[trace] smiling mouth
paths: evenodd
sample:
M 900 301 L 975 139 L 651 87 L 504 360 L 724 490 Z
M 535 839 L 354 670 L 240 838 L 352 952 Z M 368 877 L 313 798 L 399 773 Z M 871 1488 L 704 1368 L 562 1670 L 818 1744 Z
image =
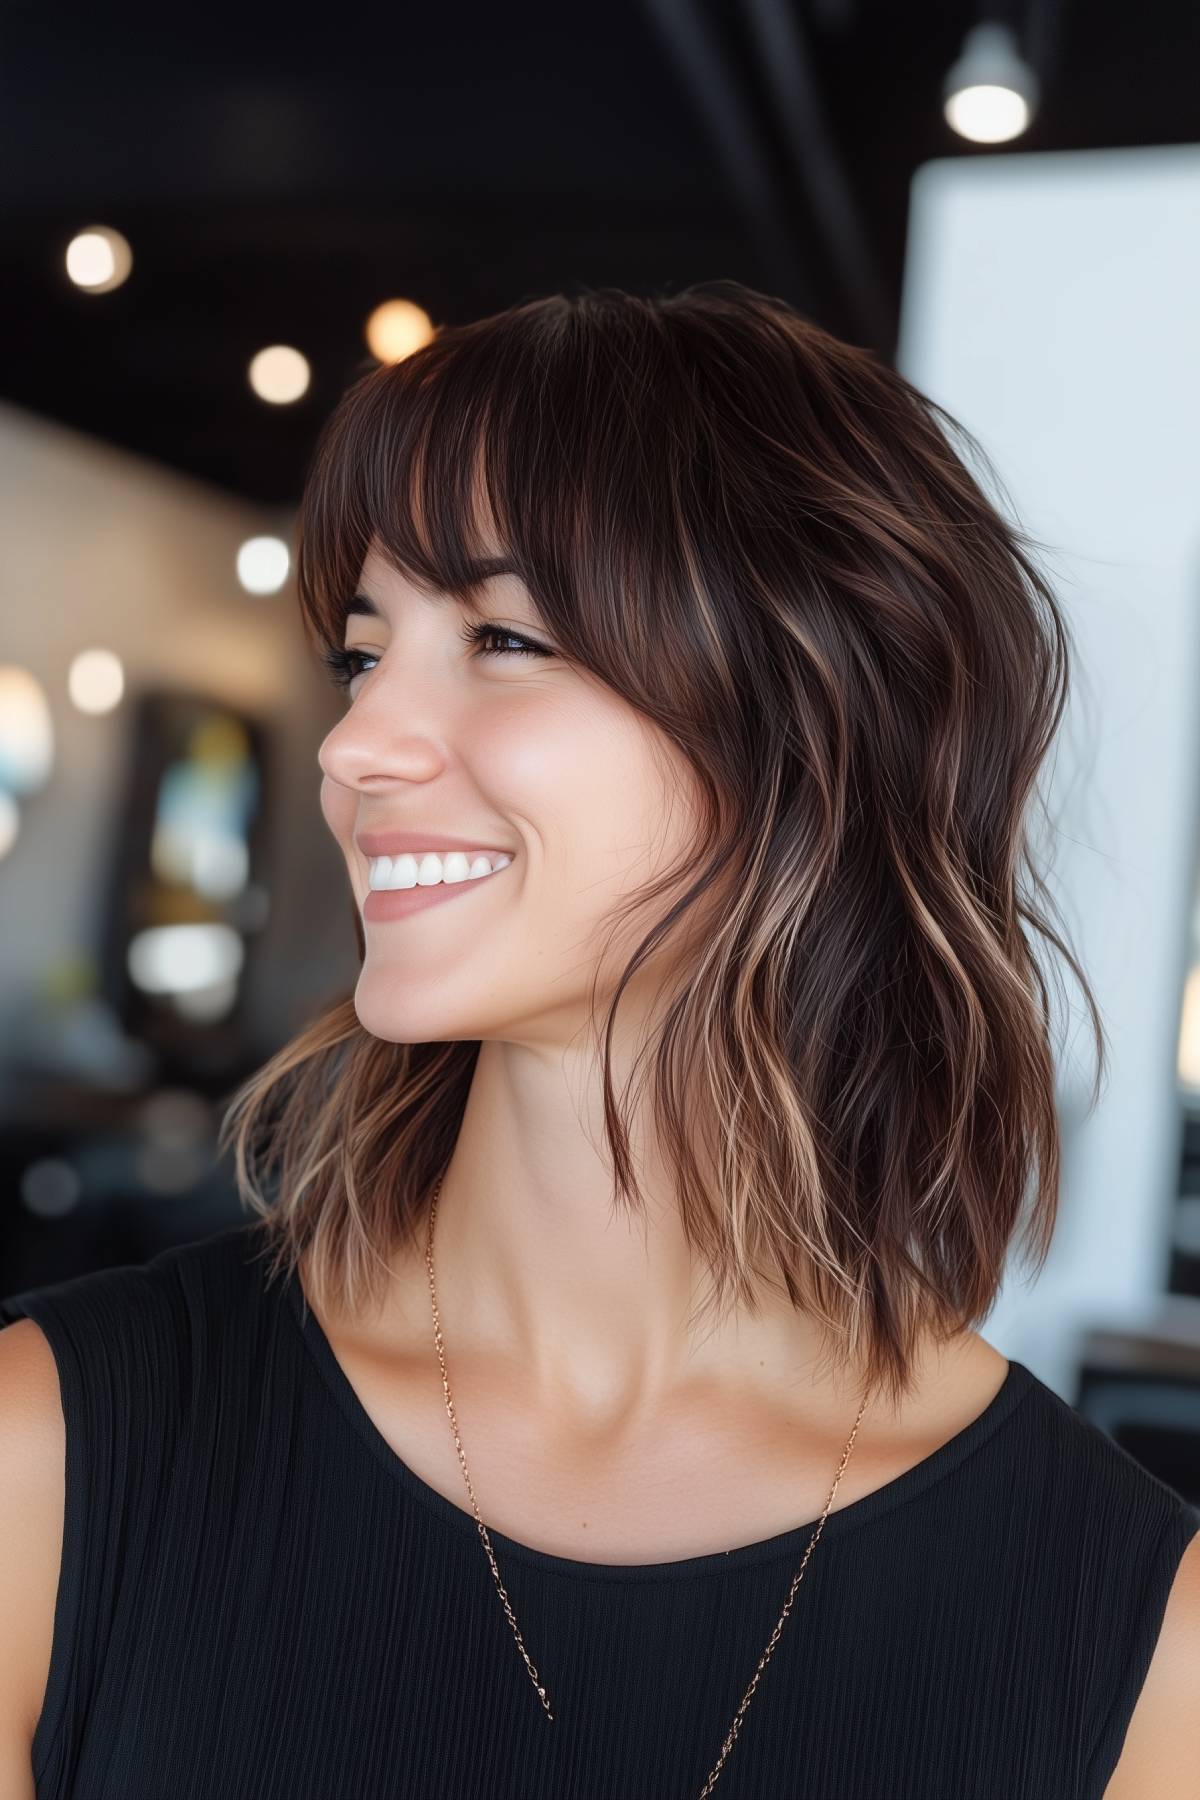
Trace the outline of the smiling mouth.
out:
M 513 858 L 508 856 L 499 861 L 490 874 L 447 881 L 443 879 L 413 883 L 405 887 L 368 888 L 360 901 L 361 916 L 368 923 L 403 919 L 409 915 L 449 901 L 455 895 L 490 885 L 512 864 Z
M 412 854 L 368 858 L 368 885 L 371 892 L 404 892 L 419 888 L 466 885 L 488 879 L 513 862 L 513 854 L 504 851 L 469 853 L 454 852 L 444 853 L 429 852 L 419 859 Z

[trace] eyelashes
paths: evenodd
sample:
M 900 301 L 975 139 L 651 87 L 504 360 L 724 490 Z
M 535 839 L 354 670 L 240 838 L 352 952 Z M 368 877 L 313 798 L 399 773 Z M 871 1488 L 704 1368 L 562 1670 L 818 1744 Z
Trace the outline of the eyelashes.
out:
M 549 649 L 522 635 L 484 622 L 464 628 L 460 635 L 467 643 L 477 646 L 476 653 L 482 656 L 525 656 L 548 657 L 553 654 Z M 369 653 L 327 646 L 320 652 L 320 659 L 336 686 L 347 687 L 354 678 L 363 671 L 359 665 L 364 661 L 376 663 L 379 659 Z M 498 640 L 516 648 L 504 649 L 485 647 L 490 640 Z

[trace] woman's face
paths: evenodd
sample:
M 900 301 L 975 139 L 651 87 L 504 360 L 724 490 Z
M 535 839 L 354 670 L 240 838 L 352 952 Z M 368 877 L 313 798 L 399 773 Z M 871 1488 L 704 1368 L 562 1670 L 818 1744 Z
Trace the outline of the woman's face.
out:
M 589 988 L 603 955 L 598 1004 L 653 918 L 641 912 L 606 944 L 605 917 L 639 885 L 681 860 L 684 873 L 654 908 L 659 917 L 694 876 L 686 851 L 696 840 L 694 773 L 662 734 L 596 678 L 559 660 L 527 589 L 513 574 L 495 577 L 480 590 L 478 614 L 446 596 L 430 600 L 372 550 L 364 563 L 358 592 L 369 597 L 379 615 L 351 614 L 343 644 L 359 654 L 342 717 L 319 746 L 322 812 L 346 859 L 359 916 L 369 891 L 368 861 L 354 834 L 399 831 L 457 836 L 481 847 L 505 847 L 514 859 L 503 871 L 455 886 L 452 897 L 403 917 L 362 921 L 366 953 L 355 996 L 358 1019 L 373 1036 L 400 1042 L 495 1038 L 554 1045 L 574 1034 L 588 1016 Z M 496 628 L 482 643 L 467 643 L 462 633 L 485 624 Z M 508 633 L 546 648 L 547 655 L 522 653 Z

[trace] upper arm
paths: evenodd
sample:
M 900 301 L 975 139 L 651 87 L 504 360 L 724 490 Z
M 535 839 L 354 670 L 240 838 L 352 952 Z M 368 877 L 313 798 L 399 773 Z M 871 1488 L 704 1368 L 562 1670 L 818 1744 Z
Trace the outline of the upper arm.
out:
M 1151 1663 L 1128 1726 L 1121 1753 L 1103 1800 L 1200 1800 L 1200 1535 L 1194 1535 L 1178 1563 Z
M 65 1430 L 56 1360 L 44 1333 L 32 1319 L 22 1318 L 0 1330 L 0 1619 L 4 1620 L 4 1655 L 0 1657 L 0 1792 L 9 1800 L 35 1800 L 31 1746 L 47 1685 L 61 1560 L 65 1493 Z

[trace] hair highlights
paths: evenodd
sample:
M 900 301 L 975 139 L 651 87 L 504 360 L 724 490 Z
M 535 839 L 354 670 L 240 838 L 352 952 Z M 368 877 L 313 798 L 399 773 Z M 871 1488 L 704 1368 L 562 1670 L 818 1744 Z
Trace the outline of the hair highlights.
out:
M 994 476 L 979 446 L 950 415 L 867 351 L 836 340 L 778 300 L 725 280 L 649 300 L 608 289 L 538 299 L 439 335 L 411 358 L 359 378 L 325 423 L 301 504 L 297 577 L 306 630 L 320 646 L 341 645 L 346 605 L 373 542 L 415 583 L 469 600 L 493 535 L 528 586 L 563 652 L 616 690 L 686 755 L 704 798 L 704 834 L 688 855 L 689 887 L 652 926 L 625 971 L 603 1024 L 605 1118 L 617 1200 L 640 1206 L 624 1103 L 613 1092 L 609 1051 L 620 994 L 648 955 L 675 935 L 691 944 L 688 979 L 663 1013 L 651 1057 L 652 1105 L 688 1238 L 710 1273 L 713 1304 L 753 1306 L 764 1278 L 821 1321 L 831 1352 L 900 1399 L 925 1332 L 947 1337 L 987 1316 L 1017 1235 L 1040 1267 L 1055 1229 L 1060 1168 L 1048 989 L 1032 950 L 1034 932 L 1060 952 L 1081 984 L 1105 1068 L 1104 1027 L 1082 970 L 1058 931 L 1025 828 L 1038 773 L 1066 706 L 1067 628 L 1024 534 L 989 500 L 951 441 L 954 433 Z M 385 1253 L 416 1228 L 454 1147 L 479 1044 L 394 1044 L 367 1035 L 349 998 L 310 1025 L 237 1091 L 221 1127 L 244 1201 L 259 1214 L 280 1266 L 307 1250 L 314 1288 L 353 1308 L 379 1295 Z M 689 930 L 717 902 L 711 929 Z

